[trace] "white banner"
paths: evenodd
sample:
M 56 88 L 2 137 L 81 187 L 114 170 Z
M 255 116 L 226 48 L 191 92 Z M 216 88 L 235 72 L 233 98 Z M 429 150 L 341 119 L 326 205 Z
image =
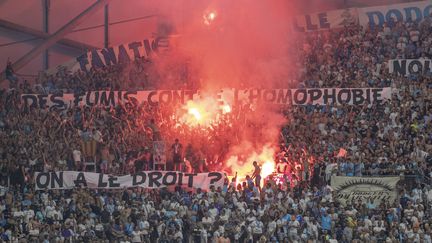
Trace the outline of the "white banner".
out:
M 200 173 L 184 173 L 172 171 L 145 171 L 130 175 L 116 176 L 106 174 L 86 172 L 68 171 L 61 171 L 59 172 L 35 172 L 35 184 L 36 190 L 66 189 L 81 188 L 106 189 L 119 189 L 133 187 L 140 187 L 148 189 L 155 189 L 159 188 L 180 186 L 186 189 L 196 189 L 200 188 L 204 190 L 208 190 L 212 184 L 215 188 L 224 186 L 225 174 L 220 172 Z
M 333 29 L 342 28 L 349 25 L 358 23 L 358 18 L 356 9 L 352 8 L 353 9 L 344 9 L 317 13 L 301 15 L 294 17 L 292 21 L 293 30 L 297 32 L 305 32 L 325 30 Z
M 371 103 L 382 102 L 380 101 L 391 99 L 391 88 L 320 88 L 315 89 L 246 89 L 242 90 L 230 89 L 225 89 L 209 94 L 210 92 L 204 94 L 199 91 L 185 90 L 165 90 L 143 91 L 132 92 L 126 91 L 93 91 L 80 94 L 52 94 L 48 95 L 38 94 L 24 94 L 21 96 L 24 106 L 31 108 L 57 110 L 63 110 L 71 107 L 80 106 L 86 106 L 91 107 L 95 106 L 106 107 L 114 107 L 120 104 L 126 105 L 139 104 L 147 102 L 151 105 L 163 104 L 165 105 L 184 104 L 191 99 L 195 101 L 212 96 L 222 103 L 234 106 L 239 104 L 256 103 L 283 105 L 306 105 L 310 104 L 317 105 L 332 105 L 339 104 L 362 105 L 366 102 Z
M 432 9 L 432 3 L 429 1 L 418 1 L 420 2 L 415 2 L 400 4 L 370 7 L 357 9 L 358 13 L 359 21 L 361 25 L 366 26 L 369 24 L 383 26 L 384 22 L 388 22 L 393 19 L 404 22 L 408 20 L 417 21 L 422 21 L 425 17 L 430 16 Z
M 235 104 L 240 103 L 258 103 L 287 105 L 306 105 L 310 104 L 315 105 L 327 105 L 325 104 L 333 105 L 338 104 L 361 105 L 365 104 L 365 102 L 371 103 L 382 102 L 380 101 L 391 99 L 391 88 L 317 88 L 315 89 L 257 89 L 235 90 L 234 95 Z
M 355 177 L 333 176 L 331 179 L 331 187 L 335 190 L 337 195 L 336 199 L 344 205 L 351 202 L 352 200 L 357 201 L 361 199 L 364 202 L 368 202 L 373 199 L 373 205 L 379 205 L 383 200 L 385 201 L 394 202 L 397 196 L 396 185 L 400 178 L 398 177 Z
M 424 75 L 429 74 L 431 73 L 432 65 L 432 61 L 429 59 L 392 59 L 388 61 L 389 71 L 389 73 L 396 73 L 397 75 L 404 76 L 408 76 L 412 74 L 417 74 Z

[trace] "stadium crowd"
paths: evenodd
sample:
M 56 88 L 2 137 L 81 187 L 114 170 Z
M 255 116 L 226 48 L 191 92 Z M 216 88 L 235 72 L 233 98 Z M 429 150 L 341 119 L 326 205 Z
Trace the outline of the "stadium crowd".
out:
M 109 111 L 100 108 L 78 107 L 60 111 L 35 110 L 24 107 L 20 99 L 21 93 L 113 89 L 148 88 L 144 61 L 138 60 L 130 67 L 110 67 L 85 73 L 68 74 L 61 71 L 32 87 L 28 82 L 12 81 L 13 89 L 0 93 L 0 160 L 2 187 L 0 198 L 0 238 L 5 241 L 38 240 L 42 242 L 91 241 L 146 242 L 383 242 L 431 242 L 432 188 L 424 181 L 431 176 L 432 111 L 430 106 L 432 97 L 430 77 L 421 75 L 405 77 L 388 74 L 385 62 L 392 58 L 431 58 L 431 20 L 427 18 L 421 23 L 388 23 L 382 28 L 363 29 L 359 26 L 350 26 L 342 30 L 308 34 L 299 44 L 302 48 L 299 58 L 300 71 L 297 78 L 301 87 L 393 87 L 392 99 L 381 104 L 289 107 L 282 110 L 287 120 L 286 125 L 282 127 L 280 149 L 275 158 L 288 164 L 290 174 L 297 175 L 294 184 L 287 180 L 278 185 L 270 178 L 261 187 L 248 180 L 238 185 L 234 181 L 208 191 L 185 192 L 178 188 L 174 193 L 163 190 L 126 189 L 122 191 L 112 191 L 79 189 L 60 191 L 34 191 L 32 175 L 34 171 L 89 170 L 85 162 L 96 161 L 98 171 L 121 174 L 153 168 L 151 150 L 153 140 L 164 139 L 171 144 L 177 136 L 186 145 L 182 154 L 191 164 L 183 168 L 195 171 L 218 170 L 218 166 L 211 163 L 216 156 L 209 151 L 218 151 L 217 157 L 223 160 L 228 142 L 224 134 L 234 137 L 239 123 L 212 134 L 199 134 L 195 131 L 182 131 L 187 134 L 181 136 L 174 130 L 165 107 L 154 107 L 147 104 L 130 107 L 117 107 Z M 331 175 L 357 176 L 398 175 L 414 178 L 411 182 L 399 185 L 398 199 L 394 202 L 353 200 L 344 206 L 339 203 L 329 183 Z M 125 76 L 125 70 L 138 75 L 129 82 L 120 82 Z M 187 139 L 193 135 L 202 138 L 193 142 Z M 144 82 L 134 87 L 135 79 Z M 346 155 L 339 156 L 339 151 L 346 151 Z

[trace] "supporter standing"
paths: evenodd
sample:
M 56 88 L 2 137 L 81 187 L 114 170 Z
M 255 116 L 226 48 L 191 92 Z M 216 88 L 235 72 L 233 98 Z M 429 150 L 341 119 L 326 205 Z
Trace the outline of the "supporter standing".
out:
M 171 146 L 173 163 L 174 167 L 174 170 L 179 171 L 181 171 L 181 165 L 183 161 L 182 158 L 182 153 L 183 147 L 181 143 L 180 144 L 179 139 L 175 139 L 175 143 Z
M 151 119 L 150 122 L 150 124 L 148 125 L 152 132 L 153 140 L 154 141 L 160 141 L 161 139 L 161 134 L 159 128 L 154 119 Z
M 78 148 L 77 144 L 75 144 L 75 148 L 76 147 L 72 152 L 73 157 L 75 164 L 75 168 L 78 170 L 85 170 L 84 166 L 82 162 L 82 154 L 80 150 Z
M 252 175 L 252 179 L 255 179 L 255 185 L 259 188 L 261 188 L 261 168 L 256 161 L 253 162 L 254 170 L 254 171 Z
M 17 85 L 18 79 L 15 73 L 11 62 L 8 57 L 6 68 L 5 70 L 6 78 L 10 82 L 9 87 L 10 89 L 17 88 Z
M 110 160 L 111 158 L 108 146 L 104 146 L 101 150 L 101 160 L 100 167 L 101 173 L 108 173 L 109 171 L 109 166 L 111 161 Z

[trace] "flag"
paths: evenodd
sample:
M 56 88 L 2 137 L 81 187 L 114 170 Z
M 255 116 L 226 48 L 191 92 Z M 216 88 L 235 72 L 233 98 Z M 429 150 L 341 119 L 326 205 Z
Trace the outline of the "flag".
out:
M 344 148 L 340 148 L 338 154 L 336 156 L 337 158 L 346 157 L 347 153 L 347 152 Z

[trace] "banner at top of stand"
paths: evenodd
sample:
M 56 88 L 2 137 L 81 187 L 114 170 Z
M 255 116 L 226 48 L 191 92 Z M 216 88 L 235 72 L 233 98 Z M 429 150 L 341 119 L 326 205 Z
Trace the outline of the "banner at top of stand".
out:
M 414 2 L 408 3 L 379 6 L 363 8 L 358 8 L 358 12 L 359 22 L 362 26 L 366 26 L 369 24 L 373 26 L 377 25 L 382 27 L 384 23 L 389 21 L 394 20 L 405 22 L 410 20 L 413 21 L 421 21 L 430 15 L 432 10 L 432 3 L 429 1 L 420 1 L 418 2 Z
M 101 68 L 101 67 L 119 64 L 125 64 L 133 61 L 140 58 L 150 58 L 152 54 L 165 51 L 170 47 L 169 42 L 169 37 L 159 37 L 155 38 L 145 39 L 144 40 L 127 43 L 116 46 L 91 51 L 84 54 L 76 58 L 76 59 L 79 64 L 79 68 L 83 71 L 87 71 L 93 68 Z
M 352 24 L 358 24 L 358 19 L 357 12 L 355 8 L 351 8 L 347 9 L 343 9 L 324 12 L 313 13 L 295 16 L 292 20 L 292 27 L 293 31 L 298 32 L 307 32 L 327 30 L 332 29 L 343 28 L 344 26 L 348 26 Z
M 128 63 L 140 58 L 150 58 L 153 54 L 166 52 L 171 46 L 170 37 L 156 37 L 133 41 L 128 43 L 124 43 L 116 46 L 89 51 L 80 56 L 58 66 L 45 71 L 48 75 L 52 75 L 61 69 L 66 69 L 66 71 L 75 72 L 79 70 L 84 71 L 88 71 L 93 68 L 99 68 L 112 65 Z

